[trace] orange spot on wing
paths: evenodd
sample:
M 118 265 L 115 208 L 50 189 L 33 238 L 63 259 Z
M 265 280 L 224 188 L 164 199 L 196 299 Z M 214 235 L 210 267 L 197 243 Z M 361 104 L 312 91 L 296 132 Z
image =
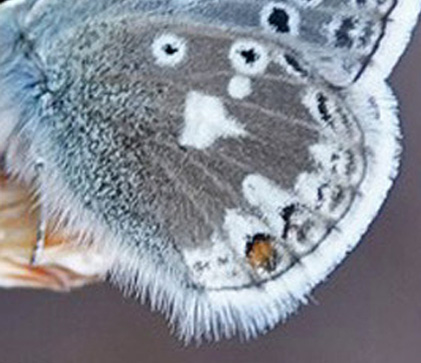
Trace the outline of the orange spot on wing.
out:
M 268 235 L 260 234 L 256 234 L 252 239 L 247 245 L 246 254 L 248 260 L 250 264 L 253 268 L 263 268 L 268 271 L 273 270 L 276 266 L 276 250 L 274 246 L 274 241 L 272 237 Z

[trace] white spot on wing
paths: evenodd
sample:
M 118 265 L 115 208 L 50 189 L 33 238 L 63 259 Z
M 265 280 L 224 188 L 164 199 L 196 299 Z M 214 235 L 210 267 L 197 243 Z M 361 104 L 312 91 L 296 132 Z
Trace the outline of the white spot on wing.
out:
M 247 236 L 252 236 L 259 233 L 271 235 L 271 231 L 267 225 L 263 222 L 254 216 L 248 215 L 241 212 L 240 210 L 231 209 L 226 211 L 223 228 L 227 234 L 228 239 L 231 243 L 231 246 L 238 255 L 241 256 L 244 254 L 245 248 L 245 243 L 247 239 Z
M 258 174 L 253 174 L 246 177 L 243 182 L 243 193 L 248 202 L 252 205 L 259 208 L 264 214 L 265 219 L 272 229 L 272 235 L 278 236 L 282 229 L 284 222 L 280 215 L 280 211 L 283 206 L 290 204 L 295 201 L 290 192 L 284 190 L 268 179 Z
M 186 41 L 182 38 L 174 34 L 167 33 L 161 35 L 155 39 L 152 45 L 152 52 L 156 60 L 158 65 L 163 66 L 174 67 L 181 63 L 184 59 L 186 57 L 187 49 Z
M 250 275 L 251 271 L 250 267 L 246 260 L 246 247 L 249 237 L 259 233 L 270 234 L 271 232 L 268 226 L 256 217 L 244 213 L 238 209 L 227 209 L 222 228 L 224 232 L 216 231 L 212 237 L 212 247 L 205 250 L 202 249 L 198 250 L 192 249 L 183 251 L 183 256 L 195 282 L 201 284 L 207 288 L 219 288 L 236 287 L 252 283 Z M 266 277 L 265 272 L 261 272 L 264 277 Z
M 243 193 L 249 203 L 254 206 L 260 207 L 264 211 L 273 211 L 277 209 L 281 206 L 291 201 L 290 193 L 283 190 L 267 178 L 257 174 L 253 174 L 246 177 L 243 182 Z
M 249 96 L 252 92 L 252 87 L 250 78 L 244 76 L 238 75 L 232 78 L 229 83 L 228 88 L 228 92 L 231 97 L 235 99 L 243 99 Z
M 185 124 L 179 139 L 179 143 L 183 146 L 201 149 L 209 147 L 219 138 L 237 137 L 246 136 L 246 132 L 242 126 L 232 117 L 228 115 L 226 110 L 221 100 L 217 97 L 211 96 L 195 91 L 191 91 L 187 96 L 184 116 L 185 120 Z

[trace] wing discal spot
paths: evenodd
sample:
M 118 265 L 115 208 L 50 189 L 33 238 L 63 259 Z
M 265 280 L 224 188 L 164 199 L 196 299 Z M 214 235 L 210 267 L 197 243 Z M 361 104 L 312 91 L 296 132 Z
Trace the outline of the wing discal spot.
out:
M 229 115 L 222 102 L 218 97 L 210 96 L 197 91 L 191 91 L 187 96 L 184 117 L 185 124 L 183 129 L 179 138 L 179 145 L 186 147 L 192 147 L 198 149 L 204 149 L 209 147 L 220 138 L 239 137 L 243 137 L 247 135 L 246 131 L 239 122 Z
M 285 54 L 284 57 L 284 59 L 287 65 L 288 65 L 294 70 L 296 74 L 298 74 L 303 77 L 307 77 L 308 75 L 308 71 L 306 71 L 297 59 L 293 56 L 289 54 Z

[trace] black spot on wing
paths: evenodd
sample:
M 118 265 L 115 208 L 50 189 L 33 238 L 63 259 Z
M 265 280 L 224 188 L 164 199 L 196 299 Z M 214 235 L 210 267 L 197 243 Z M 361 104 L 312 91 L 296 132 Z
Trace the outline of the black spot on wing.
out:
M 256 62 L 260 57 L 258 53 L 252 48 L 250 49 L 241 51 L 241 55 L 244 59 L 246 64 L 251 64 Z
M 317 107 L 321 117 L 323 121 L 324 121 L 329 124 L 330 123 L 332 119 L 332 115 L 329 112 L 329 110 L 327 104 L 327 98 L 324 94 L 320 93 L 317 96 Z
M 335 44 L 337 47 L 344 48 L 351 48 L 353 45 L 354 41 L 350 33 L 355 27 L 356 25 L 356 20 L 350 17 L 343 19 L 341 24 L 339 28 L 336 30 L 335 35 L 336 40 Z
M 291 226 L 291 220 L 292 216 L 295 212 L 297 207 L 296 206 L 294 203 L 283 208 L 282 213 L 281 211 L 281 216 L 285 223 L 282 235 L 282 238 L 286 239 L 288 237 L 288 233 Z
M 290 32 L 289 20 L 290 20 L 289 16 L 285 9 L 275 7 L 268 18 L 268 22 L 270 26 L 278 32 L 282 33 L 286 33 Z
M 178 51 L 179 53 L 179 49 L 170 44 L 166 44 L 163 48 L 164 52 L 169 55 L 173 55 L 177 53 Z
M 288 65 L 292 67 L 295 71 L 303 76 L 307 76 L 308 74 L 308 73 L 300 64 L 296 58 L 291 55 L 285 53 L 284 58 Z

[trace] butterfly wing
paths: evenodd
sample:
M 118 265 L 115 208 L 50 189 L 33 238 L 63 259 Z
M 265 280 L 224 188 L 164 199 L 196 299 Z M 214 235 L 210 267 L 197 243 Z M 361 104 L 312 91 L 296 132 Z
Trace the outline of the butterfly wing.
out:
M 24 5 L 31 10 L 26 22 L 31 22 L 34 38 L 47 42 L 66 29 L 98 15 L 117 15 L 123 12 L 141 12 L 145 14 L 166 14 L 172 16 L 183 16 L 196 21 L 259 33 L 263 32 L 284 44 L 287 43 L 304 48 L 308 62 L 317 64 L 318 72 L 331 83 L 340 86 L 347 86 L 361 76 L 367 67 L 373 68 L 384 77 L 388 75 L 405 47 L 409 36 L 409 31 L 417 20 L 420 4 L 413 0 L 241 0 L 168 0 L 164 1 L 148 0 L 93 1 L 79 0 L 64 3 L 57 0 L 42 1 L 38 0 L 25 0 Z
M 254 1 L 224 0 L 222 1 L 202 1 L 192 6 L 194 14 L 205 21 L 214 22 L 219 20 L 221 25 L 246 28 L 253 32 L 264 32 L 284 44 L 291 44 L 305 50 L 305 56 L 308 62 L 316 65 L 319 74 L 332 84 L 343 87 L 348 86 L 362 75 L 367 67 L 384 77 L 388 75 L 407 44 L 409 33 L 418 18 L 420 5 L 418 1 L 378 0 L 262 0 Z
M 87 12 L 79 22 L 74 19 L 57 34 L 44 37 L 48 22 L 33 29 L 40 32 L 34 46 L 44 82 L 35 102 L 36 115 L 22 112 L 20 139 L 32 141 L 21 153 L 19 162 L 9 163 L 10 170 L 30 177 L 34 157 L 41 157 L 45 163 L 45 204 L 52 214 L 60 214 L 64 224 L 86 232 L 116 260 L 111 278 L 127 291 L 151 300 L 153 306 L 164 311 L 185 338 L 215 338 L 237 334 L 249 337 L 265 331 L 284 319 L 302 303 L 315 285 L 322 281 L 356 244 L 381 205 L 396 173 L 399 135 L 392 97 L 381 77 L 373 84 L 351 72 L 346 76 L 356 83 L 341 89 L 335 88 L 320 62 L 308 56 L 309 49 L 316 46 L 309 37 L 296 33 L 297 44 L 287 35 L 274 34 L 260 21 L 268 8 L 267 2 L 241 3 L 244 12 L 258 3 L 254 26 L 237 23 L 249 15 L 238 16 L 235 2 L 167 2 L 160 10 L 148 11 L 134 8 L 149 2 L 124 1 L 96 13 Z M 302 8 L 312 12 L 327 7 L 327 2 Z M 356 49 L 341 50 L 352 60 Z M 332 48 L 327 45 L 320 50 L 328 54 Z M 217 18 L 216 8 L 226 8 Z M 371 5 L 380 14 L 383 8 Z M 89 6 L 81 0 L 76 6 Z M 301 2 L 288 4 L 299 8 Z M 342 5 L 331 1 L 332 8 Z

